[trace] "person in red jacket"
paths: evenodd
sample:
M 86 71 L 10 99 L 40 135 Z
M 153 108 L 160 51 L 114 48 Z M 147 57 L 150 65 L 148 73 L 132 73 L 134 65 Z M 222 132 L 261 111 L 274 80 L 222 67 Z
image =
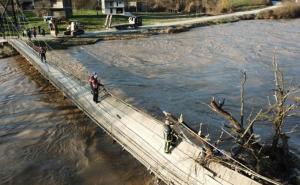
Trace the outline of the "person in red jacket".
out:
M 95 72 L 94 74 L 90 76 L 89 80 L 92 91 L 93 97 L 93 101 L 97 103 L 100 101 L 98 101 L 99 91 L 99 87 L 102 86 L 103 86 L 97 78 L 97 74 Z

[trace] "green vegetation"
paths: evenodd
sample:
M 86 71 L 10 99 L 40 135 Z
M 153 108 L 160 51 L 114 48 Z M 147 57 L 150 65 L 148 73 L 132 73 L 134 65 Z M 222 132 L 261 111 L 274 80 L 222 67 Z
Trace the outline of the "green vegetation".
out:
M 96 10 L 76 10 L 73 12 L 73 16 L 69 19 L 72 20 L 77 20 L 84 24 L 86 30 L 99 30 L 104 29 L 104 25 L 106 17 L 106 15 L 103 15 L 99 10 L 99 14 L 98 16 Z M 126 17 L 118 16 L 113 16 L 113 24 L 115 24 L 128 23 L 128 19 Z
M 69 20 L 77 20 L 85 25 L 85 30 L 88 31 L 103 30 L 106 17 L 106 16 L 99 12 L 98 16 L 96 10 L 74 10 L 73 15 Z M 201 16 L 200 14 L 193 14 L 177 13 L 179 14 L 171 13 L 137 13 L 136 15 L 142 16 L 143 20 L 143 24 L 146 25 L 162 23 L 173 21 L 181 20 L 189 18 L 193 18 Z M 46 22 L 44 22 L 42 17 L 38 17 L 34 12 L 30 11 L 26 11 L 24 14 L 30 23 L 31 24 L 26 26 L 31 27 L 36 26 L 34 27 L 40 26 L 46 30 L 46 33 L 50 33 L 49 32 L 48 26 Z M 113 24 L 121 24 L 128 23 L 128 17 L 122 16 L 113 16 Z M 66 23 L 61 23 L 59 26 L 59 30 L 60 32 L 65 31 L 66 27 L 67 27 L 67 23 L 65 22 Z
M 49 29 L 47 23 L 45 22 L 44 21 L 42 17 L 38 17 L 34 12 L 30 11 L 24 11 L 24 15 L 27 19 L 28 22 L 29 20 L 29 24 L 23 25 L 24 26 L 27 28 L 31 28 L 35 26 L 36 27 L 40 26 L 41 28 L 45 29 L 46 33 L 49 33 Z M 25 24 L 24 22 L 23 24 Z M 21 24 L 22 26 L 22 23 Z

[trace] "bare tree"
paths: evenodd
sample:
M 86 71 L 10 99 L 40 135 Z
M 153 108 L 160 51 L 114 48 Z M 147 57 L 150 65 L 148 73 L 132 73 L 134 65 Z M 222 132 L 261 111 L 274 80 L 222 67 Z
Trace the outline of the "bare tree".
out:
M 235 143 L 240 147 L 231 155 L 248 166 L 257 172 L 262 172 L 269 176 L 274 175 L 276 176 L 277 170 L 283 167 L 287 169 L 294 167 L 291 164 L 287 133 L 283 133 L 283 129 L 285 124 L 285 120 L 287 117 L 292 115 L 292 111 L 299 107 L 295 104 L 287 104 L 287 101 L 290 95 L 299 92 L 299 88 L 286 87 L 282 71 L 279 68 L 275 58 L 275 54 L 274 52 L 273 63 L 273 67 L 275 80 L 274 99 L 273 101 L 269 100 L 269 105 L 265 110 L 261 109 L 255 116 L 250 115 L 245 125 L 244 123 L 244 86 L 246 82 L 246 73 L 242 71 L 241 80 L 241 94 L 240 119 L 235 118 L 232 114 L 224 109 L 225 99 L 218 101 L 213 97 L 209 105 L 212 110 L 226 119 L 229 124 L 229 132 L 235 137 Z M 271 123 L 273 128 L 273 136 L 272 143 L 263 143 L 257 138 L 255 133 L 253 133 L 253 128 L 258 121 Z M 253 157 L 254 161 L 249 160 L 249 157 Z

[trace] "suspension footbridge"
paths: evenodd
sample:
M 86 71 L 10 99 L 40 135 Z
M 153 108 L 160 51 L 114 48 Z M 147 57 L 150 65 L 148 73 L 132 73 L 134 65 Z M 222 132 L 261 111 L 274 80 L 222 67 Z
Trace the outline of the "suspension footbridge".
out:
M 92 120 L 116 141 L 126 150 L 139 161 L 152 173 L 167 184 L 208 185 L 259 185 L 265 182 L 273 184 L 279 184 L 271 180 L 261 176 L 239 164 L 237 161 L 233 161 L 236 165 L 235 171 L 230 165 L 224 165 L 213 160 L 205 164 L 200 163 L 201 159 L 201 147 L 192 143 L 187 139 L 183 137 L 169 155 L 164 152 L 164 146 L 165 142 L 163 134 L 164 130 L 164 123 L 121 100 L 108 92 L 104 92 L 100 93 L 101 99 L 100 103 L 95 103 L 90 92 L 90 88 L 88 84 L 84 84 L 74 76 L 50 62 L 42 62 L 38 53 L 29 41 L 22 40 L 22 37 L 6 37 L 9 44 L 16 50 L 41 73 L 44 77 L 67 97 Z M 18 29 L 14 26 L 11 20 L 12 28 L 19 35 Z M 238 171 L 243 170 L 243 174 Z

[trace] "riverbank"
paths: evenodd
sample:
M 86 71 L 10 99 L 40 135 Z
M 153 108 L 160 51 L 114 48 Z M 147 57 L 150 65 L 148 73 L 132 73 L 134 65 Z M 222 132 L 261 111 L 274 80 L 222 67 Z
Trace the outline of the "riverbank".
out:
M 210 16 L 194 18 L 182 19 L 174 21 L 170 21 L 151 25 L 142 26 L 137 29 L 121 30 L 113 29 L 97 31 L 86 31 L 86 33 L 75 38 L 60 36 L 57 38 L 52 38 L 47 36 L 45 39 L 42 37 L 38 38 L 48 42 L 51 47 L 55 49 L 65 49 L 72 46 L 85 45 L 89 44 L 93 44 L 99 41 L 114 40 L 124 40 L 142 38 L 147 37 L 152 35 L 163 34 L 169 34 L 185 32 L 191 30 L 192 28 L 208 26 L 236 22 L 242 20 L 248 20 L 261 19 L 268 16 L 261 16 L 266 12 L 275 12 L 280 11 L 283 9 L 291 10 L 279 4 L 270 7 L 253 10 L 215 16 Z
M 285 3 L 280 7 L 276 9 L 272 10 L 267 10 L 260 13 L 257 16 L 258 19 L 286 19 L 299 18 L 300 16 L 300 2 L 298 3 L 294 3 L 288 2 L 286 3 Z
M 262 12 L 276 9 L 280 7 L 280 5 L 275 5 L 273 6 L 254 10 L 239 12 L 215 16 L 210 16 L 181 20 L 177 21 L 173 21 L 162 23 L 142 26 L 138 29 L 126 30 L 119 30 L 113 29 L 102 31 L 87 32 L 87 33 L 78 37 L 93 37 L 104 38 L 108 36 L 115 35 L 124 35 L 128 36 L 137 34 L 148 35 L 158 34 L 165 33 L 178 33 L 188 31 L 193 28 L 214 25 L 228 23 L 236 22 L 242 20 L 251 20 L 256 19 L 258 15 Z
M 16 50 L 7 43 L 6 42 L 2 42 L 1 44 L 0 42 L 0 59 L 1 59 L 17 55 L 18 54 Z

